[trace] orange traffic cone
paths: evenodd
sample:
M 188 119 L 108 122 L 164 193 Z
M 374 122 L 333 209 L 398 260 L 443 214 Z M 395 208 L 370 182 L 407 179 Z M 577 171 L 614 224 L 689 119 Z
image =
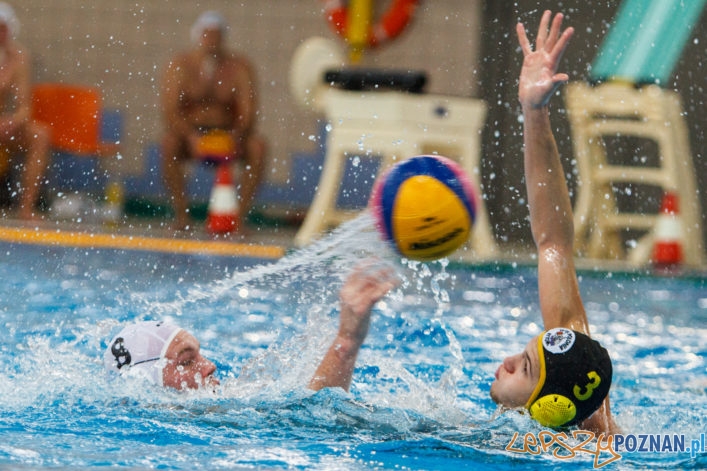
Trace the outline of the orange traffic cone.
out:
M 208 207 L 207 226 L 207 230 L 213 234 L 224 234 L 237 231 L 239 228 L 239 209 L 235 186 L 234 186 L 229 166 L 220 164 L 217 168 L 215 181 L 211 193 Z
M 675 193 L 668 191 L 664 194 L 661 207 L 661 211 L 658 217 L 654 231 L 655 234 L 652 261 L 654 266 L 659 267 L 670 267 L 678 265 L 683 262 L 683 255 L 682 244 L 683 234 L 679 216 L 678 199 Z

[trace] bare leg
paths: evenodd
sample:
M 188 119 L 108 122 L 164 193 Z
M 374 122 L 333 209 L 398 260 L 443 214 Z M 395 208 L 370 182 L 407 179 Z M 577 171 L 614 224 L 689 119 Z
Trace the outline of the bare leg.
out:
M 184 230 L 189 226 L 188 203 L 185 191 L 185 168 L 183 155 L 185 145 L 178 135 L 166 135 L 163 140 L 162 151 L 163 179 L 175 212 L 175 217 L 174 228 L 178 230 Z
M 19 217 L 23 219 L 31 219 L 36 217 L 34 210 L 36 205 L 44 176 L 49 163 L 50 153 L 50 142 L 48 130 L 43 126 L 31 122 L 23 133 L 22 139 L 27 150 L 26 154 L 22 179 Z

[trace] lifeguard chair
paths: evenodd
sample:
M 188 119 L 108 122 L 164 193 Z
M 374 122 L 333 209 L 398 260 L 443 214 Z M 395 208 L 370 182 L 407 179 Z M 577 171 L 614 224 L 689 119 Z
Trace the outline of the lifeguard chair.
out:
M 468 174 L 477 189 L 481 190 L 481 178 L 479 169 L 481 130 L 485 122 L 486 104 L 479 99 L 443 96 L 420 93 L 425 77 L 408 71 L 398 73 L 394 71 L 348 70 L 340 68 L 345 59 L 336 46 L 324 38 L 312 38 L 297 49 L 291 69 L 291 83 L 293 94 L 305 105 L 325 114 L 327 121 L 326 153 L 322 172 L 314 198 L 295 240 L 298 246 L 306 245 L 323 232 L 357 215 L 361 209 L 338 208 L 337 203 L 347 161 L 366 156 L 380 159 L 374 179 L 394 163 L 420 154 L 440 154 L 457 161 Z M 483 198 L 479 194 L 476 220 L 470 238 L 470 250 L 476 258 L 492 257 L 497 251 Z
M 661 196 L 667 192 L 678 195 L 680 219 L 682 223 L 685 260 L 687 264 L 698 266 L 704 263 L 704 254 L 700 204 L 697 192 L 695 174 L 681 99 L 678 93 L 658 86 L 667 83 L 684 45 L 701 14 L 705 1 L 683 2 L 676 0 L 625 0 L 592 66 L 590 81 L 598 84 L 572 83 L 567 86 L 565 95 L 578 171 L 577 197 L 575 203 L 575 218 L 576 246 L 580 256 L 602 259 L 623 259 L 639 266 L 649 262 Z M 613 154 L 607 141 L 615 138 L 648 141 L 656 150 L 651 163 L 635 155 L 629 160 Z M 647 186 L 659 189 L 654 204 L 655 214 L 644 211 L 636 212 L 619 204 L 620 196 L 626 199 L 636 198 L 635 193 L 618 195 L 617 190 L 633 187 Z M 623 235 L 631 230 L 647 234 L 633 247 L 628 247 Z

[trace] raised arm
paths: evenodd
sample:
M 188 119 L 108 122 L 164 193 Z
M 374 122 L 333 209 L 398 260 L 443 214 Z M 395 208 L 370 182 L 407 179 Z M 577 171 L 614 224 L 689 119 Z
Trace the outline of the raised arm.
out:
M 398 279 L 391 267 L 383 267 L 367 262 L 356 267 L 348 277 L 340 292 L 340 299 L 341 307 L 338 333 L 309 383 L 309 387 L 314 390 L 319 390 L 326 387 L 340 387 L 348 391 L 359 350 L 368 332 L 372 306 L 389 291 L 398 284 Z
M 550 25 L 551 12 L 547 11 L 543 13 L 534 51 L 521 24 L 517 24 L 517 32 L 524 59 L 519 81 L 519 96 L 524 118 L 524 164 L 532 233 L 538 252 L 538 270 L 540 302 L 545 329 L 564 326 L 589 334 L 586 316 L 579 293 L 573 258 L 573 245 L 574 235 L 572 209 L 560 158 L 550 122 L 548 103 L 557 88 L 568 80 L 567 74 L 557 72 L 561 57 L 573 33 L 572 27 L 561 31 L 563 15 L 557 14 Z

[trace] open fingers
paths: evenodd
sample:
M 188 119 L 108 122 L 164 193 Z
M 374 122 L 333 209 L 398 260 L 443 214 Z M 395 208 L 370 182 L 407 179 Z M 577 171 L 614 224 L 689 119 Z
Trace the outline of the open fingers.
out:
M 536 47 L 538 51 L 545 48 L 548 37 L 548 29 L 550 21 L 551 15 L 551 11 L 546 9 L 543 13 L 540 23 L 536 40 Z
M 524 26 L 521 22 L 516 25 L 516 30 L 520 47 L 522 51 L 524 56 L 526 56 L 532 52 L 532 47 L 528 39 Z
M 544 50 L 550 54 L 554 60 L 558 60 L 564 51 L 574 31 L 571 27 L 562 32 L 561 29 L 564 16 L 562 13 L 557 13 L 553 19 L 551 10 L 546 10 L 542 16 L 536 40 L 536 50 Z M 523 24 L 519 22 L 516 27 L 519 44 L 523 52 L 524 56 L 532 52 L 533 48 Z
M 562 13 L 557 13 L 552 20 L 551 26 L 544 45 L 546 51 L 552 51 L 556 45 L 560 36 L 560 33 L 564 16 Z M 552 15 L 549 11 L 544 14 Z
M 558 63 L 566 48 L 574 32 L 573 28 L 569 26 L 562 34 L 557 41 L 550 53 L 553 63 Z

